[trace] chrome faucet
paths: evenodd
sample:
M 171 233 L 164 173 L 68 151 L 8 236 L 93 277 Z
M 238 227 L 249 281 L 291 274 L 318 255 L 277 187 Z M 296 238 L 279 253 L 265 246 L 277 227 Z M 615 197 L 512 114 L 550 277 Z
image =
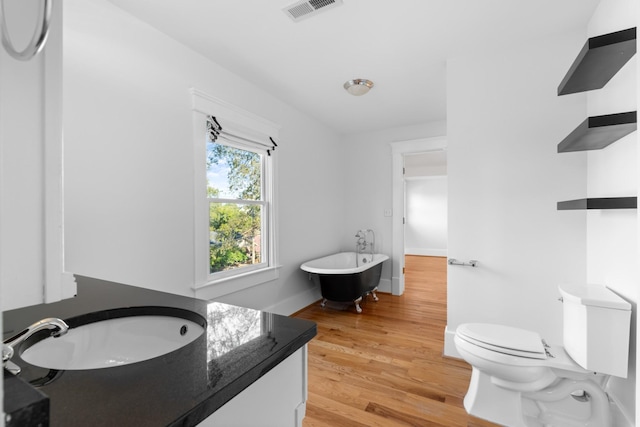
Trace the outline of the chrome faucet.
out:
M 375 233 L 371 228 L 366 230 L 360 230 L 356 233 L 355 237 L 357 238 L 356 245 L 356 253 L 366 252 L 368 246 L 370 249 L 370 253 L 373 257 L 375 242 Z M 370 233 L 372 238 L 370 241 L 368 238 Z
M 69 327 L 63 320 L 56 318 L 45 318 L 35 323 L 3 342 L 2 349 L 2 357 L 3 367 L 6 367 L 15 374 L 20 373 L 20 368 L 9 361 L 13 356 L 16 348 L 17 348 L 30 337 L 36 333 L 47 329 L 52 330 L 51 336 L 58 337 L 67 333 Z M 8 366 L 9 364 L 13 366 Z
M 367 244 L 368 243 L 366 239 L 366 231 L 364 230 L 360 230 L 356 233 L 355 237 L 357 238 L 356 245 L 356 252 L 359 253 L 366 250 Z
M 375 234 L 373 230 L 372 229 L 368 229 L 367 228 L 366 233 L 371 233 L 372 239 L 369 243 L 371 248 L 371 255 L 373 256 L 375 248 Z

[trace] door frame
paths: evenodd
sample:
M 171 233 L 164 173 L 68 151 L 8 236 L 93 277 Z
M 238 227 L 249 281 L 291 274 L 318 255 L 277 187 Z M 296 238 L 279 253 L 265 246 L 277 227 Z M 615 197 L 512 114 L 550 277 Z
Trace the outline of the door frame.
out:
M 392 158 L 392 205 L 394 214 L 392 218 L 392 278 L 391 289 L 393 295 L 403 295 L 405 286 L 403 270 L 404 268 L 404 220 L 405 216 L 404 173 L 404 155 L 441 150 L 447 148 L 447 140 L 446 136 L 440 136 L 438 137 L 423 138 L 411 140 L 391 142 Z

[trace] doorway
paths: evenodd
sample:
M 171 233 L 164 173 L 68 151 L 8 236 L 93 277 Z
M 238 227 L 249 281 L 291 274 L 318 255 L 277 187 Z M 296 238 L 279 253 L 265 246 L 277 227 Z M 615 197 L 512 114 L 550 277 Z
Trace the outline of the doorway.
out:
M 404 245 L 405 281 L 405 291 L 410 292 L 414 290 L 426 291 L 430 306 L 438 311 L 443 307 L 446 311 L 446 282 L 448 233 L 447 232 L 447 152 L 444 149 L 419 153 L 412 153 L 404 155 L 405 203 Z
M 407 166 L 409 166 L 409 179 L 425 176 L 432 180 L 437 176 L 446 176 L 446 137 L 436 137 L 415 140 L 395 142 L 391 143 L 393 164 L 392 168 L 393 180 L 393 223 L 392 231 L 393 235 L 392 260 L 392 295 L 403 295 L 405 287 L 405 256 L 407 246 L 405 242 L 406 238 L 407 202 Z M 446 257 L 446 247 L 432 248 L 441 250 L 436 255 Z M 425 223 L 420 220 L 420 214 L 418 214 L 416 224 Z M 442 185 L 435 185 L 440 188 L 439 192 L 442 196 Z M 445 199 L 444 204 L 446 208 L 446 185 L 444 193 Z M 423 245 L 435 244 L 427 242 Z M 444 230 L 446 230 L 446 220 L 445 221 Z M 441 223 L 440 230 L 444 228 Z M 435 246 L 443 246 L 439 244 Z
M 405 205 L 404 214 L 404 254 L 447 257 L 447 159 L 445 149 L 421 153 L 412 153 L 404 156 Z

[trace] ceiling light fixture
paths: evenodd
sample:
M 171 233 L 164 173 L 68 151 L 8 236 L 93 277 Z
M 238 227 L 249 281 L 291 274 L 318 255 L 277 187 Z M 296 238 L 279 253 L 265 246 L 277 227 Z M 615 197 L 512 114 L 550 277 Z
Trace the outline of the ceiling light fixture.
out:
M 346 91 L 355 96 L 360 96 L 365 94 L 375 85 L 372 81 L 365 79 L 355 79 L 347 81 L 343 84 Z

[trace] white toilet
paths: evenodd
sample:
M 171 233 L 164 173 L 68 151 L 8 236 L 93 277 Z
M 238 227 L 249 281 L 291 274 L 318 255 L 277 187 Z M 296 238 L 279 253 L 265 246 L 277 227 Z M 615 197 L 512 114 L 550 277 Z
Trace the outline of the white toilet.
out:
M 475 323 L 462 324 L 457 328 L 454 341 L 458 352 L 472 367 L 472 377 L 464 402 L 465 409 L 472 415 L 509 427 L 611 427 L 610 402 L 603 388 L 610 375 L 627 378 L 631 304 L 604 286 L 591 285 L 585 286 L 560 285 L 559 289 L 563 306 L 563 345 L 549 345 L 535 332 L 497 324 Z

